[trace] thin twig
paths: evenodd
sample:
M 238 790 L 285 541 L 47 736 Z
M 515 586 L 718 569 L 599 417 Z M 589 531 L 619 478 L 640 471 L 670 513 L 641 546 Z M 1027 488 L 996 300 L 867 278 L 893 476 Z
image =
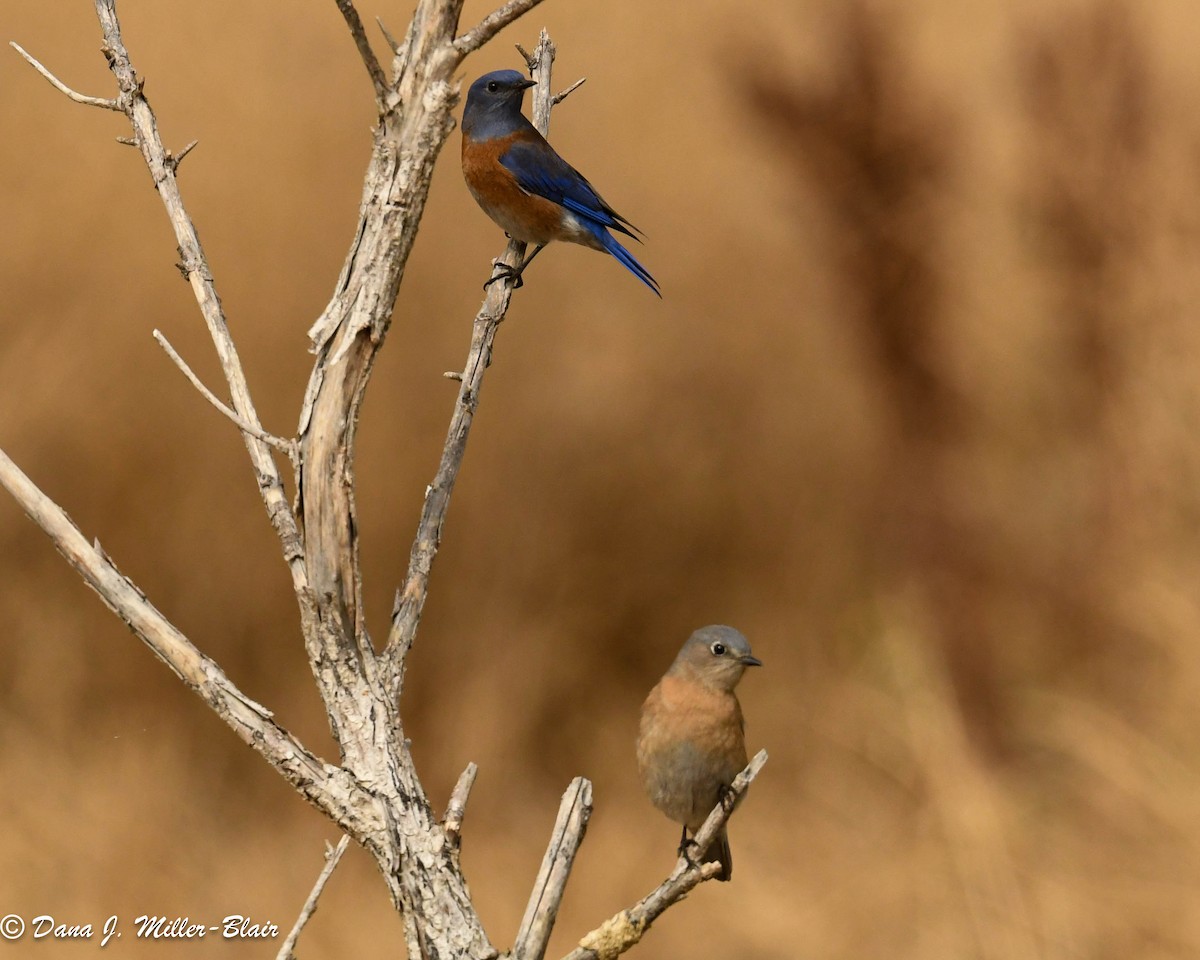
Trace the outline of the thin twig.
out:
M 363 23 L 352 0 L 335 0 L 336 5 L 346 21 L 373 85 L 377 102 L 382 106 L 388 90 L 388 83 L 383 70 L 371 46 Z
M 670 875 L 653 891 L 632 907 L 618 913 L 582 938 L 578 947 L 563 960 L 612 960 L 636 944 L 659 916 L 697 885 L 719 874 L 722 868 L 717 862 L 698 864 L 681 857 Z M 741 773 L 737 775 L 723 799 L 710 814 L 694 838 L 694 847 L 702 850 L 707 848 L 735 810 L 744 794 L 767 760 L 767 751 L 760 750 Z
M 376 20 L 377 24 L 394 56 L 399 56 L 401 48 L 380 17 L 376 16 Z
M 593 807 L 591 782 L 582 777 L 576 777 L 562 798 L 554 829 L 512 950 L 513 960 L 542 960 L 555 923 L 576 854 L 584 838 Z
M 15 42 L 10 41 L 10 46 L 18 52 L 30 65 L 57 89 L 73 101 L 82 104 L 124 113 L 124 109 L 119 101 L 115 99 L 93 97 L 78 93 L 64 84 L 37 60 Z
M 539 4 L 542 0 L 510 0 L 501 7 L 487 16 L 475 27 L 463 34 L 454 41 L 454 47 L 464 56 L 480 48 L 506 26 Z
M 513 289 L 513 280 L 505 279 L 488 285 L 486 297 L 475 318 L 467 360 L 460 378 L 460 389 L 435 477 L 427 489 L 403 587 L 400 592 L 383 656 L 385 675 L 390 695 L 399 697 L 403 683 L 404 662 L 414 640 L 427 594 L 430 572 L 440 544 L 442 530 L 456 480 L 459 473 L 485 373 L 490 365 L 496 333 L 507 312 Z M 533 123 L 544 136 L 548 133 L 551 109 L 551 77 L 555 48 L 546 31 L 542 29 L 534 61 Z M 525 244 L 510 239 L 500 262 L 514 268 L 524 261 Z
M 318 900 L 325 886 L 349 844 L 350 838 L 348 834 L 343 834 L 335 849 L 326 843 L 325 863 L 291 931 L 283 943 L 277 955 L 277 960 L 293 960 L 295 946 L 301 932 L 316 910 Z
M 532 73 L 538 63 L 538 59 L 537 55 L 526 50 L 520 42 L 514 44 L 515 48 L 525 61 L 527 69 Z
M 552 101 L 552 105 L 558 105 L 587 81 L 587 77 L 583 76 L 564 90 L 553 96 Z
M 177 170 L 183 160 L 198 144 L 199 140 L 195 139 L 189 143 L 177 154 L 171 156 L 173 167 Z
M 157 342 L 202 396 L 241 430 L 271 445 L 285 454 L 295 463 L 298 456 L 298 449 L 295 441 L 284 439 L 269 433 L 247 422 L 217 397 L 196 375 L 160 331 L 155 328 L 153 335 Z

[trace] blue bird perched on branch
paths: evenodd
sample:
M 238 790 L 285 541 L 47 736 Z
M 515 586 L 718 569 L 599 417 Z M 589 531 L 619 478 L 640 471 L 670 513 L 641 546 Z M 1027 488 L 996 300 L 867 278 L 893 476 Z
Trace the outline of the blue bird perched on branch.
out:
M 565 162 L 521 112 L 525 90 L 536 83 L 514 70 L 501 70 L 481 76 L 469 89 L 462 125 L 462 165 L 466 183 L 481 208 L 514 240 L 536 245 L 518 268 L 508 268 L 489 282 L 511 275 L 520 287 L 522 272 L 551 240 L 570 241 L 610 254 L 661 298 L 657 281 L 609 231 L 612 230 L 637 240 L 636 227 L 610 207 L 583 176 Z

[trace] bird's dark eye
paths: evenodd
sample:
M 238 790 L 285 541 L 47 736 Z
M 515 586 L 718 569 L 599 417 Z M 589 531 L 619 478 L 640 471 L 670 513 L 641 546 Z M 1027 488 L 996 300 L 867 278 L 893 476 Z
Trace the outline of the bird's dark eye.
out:
M 711 645 L 710 649 L 713 655 L 718 657 L 722 656 L 726 653 L 726 649 L 725 645 L 719 642 L 715 642 Z
M 499 87 L 499 83 L 493 80 L 488 82 L 487 87 L 488 92 L 494 93 L 498 91 Z

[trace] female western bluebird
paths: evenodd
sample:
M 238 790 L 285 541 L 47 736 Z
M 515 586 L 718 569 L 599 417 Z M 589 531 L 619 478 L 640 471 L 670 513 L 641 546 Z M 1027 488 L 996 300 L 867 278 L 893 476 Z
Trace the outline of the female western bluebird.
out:
M 610 254 L 661 297 L 658 284 L 647 270 L 609 232 L 609 228 L 637 240 L 632 223 L 616 213 L 575 169 L 565 162 L 521 112 L 524 91 L 535 83 L 514 70 L 501 70 L 484 75 L 470 86 L 462 124 L 462 168 L 468 187 L 481 208 L 513 239 L 537 246 L 517 269 L 508 268 L 520 287 L 522 271 L 550 240 L 572 241 Z
M 711 625 L 694 632 L 643 704 L 637 748 L 638 764 L 643 786 L 657 808 L 684 827 L 679 853 L 685 852 L 688 832 L 696 833 L 736 776 L 747 765 L 743 714 L 733 691 L 748 666 L 761 666 L 744 635 L 729 626 Z M 727 881 L 731 878 L 732 860 L 726 831 L 723 827 L 707 852 L 724 867 L 719 879 Z

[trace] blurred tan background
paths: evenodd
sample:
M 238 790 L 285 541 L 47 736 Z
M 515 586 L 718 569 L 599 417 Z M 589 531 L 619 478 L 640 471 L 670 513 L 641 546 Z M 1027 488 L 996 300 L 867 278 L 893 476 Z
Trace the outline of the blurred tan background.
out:
M 554 116 L 553 141 L 649 239 L 637 254 L 663 284 L 661 304 L 613 261 L 574 247 L 540 257 L 504 326 L 447 530 L 403 705 L 423 781 L 438 806 L 469 759 L 481 766 L 467 822 L 463 862 L 493 942 L 510 944 L 564 787 L 578 773 L 594 779 L 597 805 L 550 955 L 651 888 L 672 865 L 677 832 L 639 793 L 632 749 L 639 703 L 692 628 L 714 621 L 738 625 L 767 665 L 741 686 L 751 750 L 767 746 L 772 759 L 733 824 L 735 882 L 707 885 L 660 921 L 634 956 L 670 958 L 1179 958 L 1200 956 L 1200 376 L 1200 10 L 1192 0 L 921 0 L 576 4 L 552 0 L 468 61 L 464 77 L 520 63 L 511 45 L 548 26 L 559 46 L 558 85 L 590 79 Z M 158 326 L 212 386 L 221 380 L 157 198 L 120 116 L 72 105 L 6 49 L 1 54 L 0 444 L 236 682 L 320 754 L 335 756 L 305 661 L 289 584 L 236 432 L 194 393 L 149 337 Z M 289 928 L 318 870 L 330 828 L 110 616 L 11 501 L 0 501 L 0 911 L 75 923 L 123 920 L 115 957 L 269 957 L 278 943 L 135 943 L 131 919 L 152 912 L 210 922 L 234 912 Z M 353 229 L 372 116 L 369 86 L 334 4 L 121 1 L 125 36 L 169 145 L 200 139 L 181 176 L 266 425 L 291 433 L 309 368 L 305 331 L 327 300 Z M 365 572 L 375 633 L 381 633 L 451 406 L 481 284 L 504 239 L 462 187 L 455 133 L 444 155 L 363 419 L 358 461 Z M 302 957 L 393 957 L 403 952 L 400 929 L 369 859 L 349 853 L 301 942 Z M 79 90 L 110 95 L 92 5 L 9 0 L 0 26 Z M 0 954 L 49 957 L 92 950 L 24 941 Z M 362 3 L 401 33 L 408 7 Z

